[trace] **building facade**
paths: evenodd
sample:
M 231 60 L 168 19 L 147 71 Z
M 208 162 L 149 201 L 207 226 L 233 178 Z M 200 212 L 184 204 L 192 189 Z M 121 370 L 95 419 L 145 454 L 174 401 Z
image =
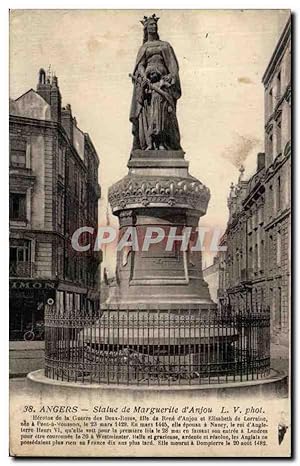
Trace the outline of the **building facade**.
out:
M 265 232 L 267 281 L 266 286 L 266 298 L 271 311 L 273 339 L 282 345 L 288 342 L 288 336 L 290 313 L 291 291 L 290 281 L 291 261 L 291 246 L 290 242 L 291 232 L 291 20 L 286 25 L 265 72 L 263 78 L 265 94 L 265 136 L 266 170 L 265 182 L 266 198 L 266 211 L 264 228 Z
M 98 177 L 99 158 L 89 136 L 78 128 L 70 106 L 62 107 L 57 76 L 49 77 L 41 68 L 36 91 L 31 89 L 17 99 L 10 101 L 10 165 L 9 169 L 10 191 L 10 339 L 20 339 L 28 327 L 35 327 L 36 323 L 43 320 L 44 304 L 49 299 L 53 299 L 61 309 L 83 307 L 89 310 L 97 308 L 99 304 L 99 297 L 101 253 L 91 250 L 84 253 L 74 251 L 71 245 L 72 234 L 77 228 L 88 225 L 97 229 L 98 219 L 98 203 L 100 196 Z
M 203 275 L 204 279 L 206 282 L 208 284 L 211 298 L 216 304 L 218 300 L 219 278 L 219 272 L 220 266 L 219 255 L 216 255 L 213 260 L 213 263 L 209 266 L 204 268 L 203 271 Z
M 226 230 L 222 240 L 222 246 L 226 246 L 226 252 L 222 252 L 219 259 L 220 263 L 219 288 L 218 296 L 221 303 L 228 304 L 235 311 L 246 311 L 250 310 L 257 312 L 263 309 L 266 305 L 264 293 L 265 283 L 264 257 L 265 253 L 264 214 L 265 191 L 264 187 L 265 165 L 265 154 L 260 152 L 257 156 L 257 168 L 255 174 L 248 180 L 243 180 L 243 168 L 241 168 L 238 183 L 231 186 L 230 193 L 228 199 L 229 218 Z
M 283 351 L 288 351 L 288 341 L 291 293 L 290 277 L 291 263 L 291 246 L 290 242 L 291 232 L 291 22 L 288 20 L 263 77 L 265 92 L 265 153 L 258 154 L 256 173 L 248 180 L 243 180 L 242 172 L 236 185 L 232 185 L 228 200 L 229 218 L 223 241 L 227 248 L 220 261 L 219 289 L 218 294 L 220 301 L 229 304 L 234 311 L 249 309 L 254 312 L 269 308 L 271 315 L 271 334 L 273 343 L 282 345 Z

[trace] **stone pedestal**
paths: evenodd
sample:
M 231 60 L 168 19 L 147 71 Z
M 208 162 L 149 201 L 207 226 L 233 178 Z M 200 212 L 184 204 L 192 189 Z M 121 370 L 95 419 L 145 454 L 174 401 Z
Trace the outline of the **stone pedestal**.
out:
M 230 358 L 231 347 L 236 337 L 236 331 L 231 334 L 220 333 L 221 329 L 210 325 L 209 333 L 200 319 L 213 318 L 216 311 L 216 304 L 211 300 L 207 283 L 203 280 L 201 246 L 196 249 L 199 219 L 205 214 L 210 196 L 209 190 L 198 180 L 189 174 L 183 151 L 152 150 L 146 151 L 137 150 L 132 152 L 128 165 L 129 173 L 110 188 L 108 197 L 113 212 L 119 219 L 119 243 L 126 239 L 133 241 L 117 251 L 116 280 L 110 291 L 98 328 L 92 338 L 87 332 L 82 336 L 87 343 L 85 352 L 86 358 L 100 357 L 99 364 L 103 371 L 103 377 L 111 381 L 118 369 L 120 374 L 116 377 L 129 382 L 168 380 L 176 383 L 184 378 L 197 380 L 222 350 Z M 144 250 L 145 239 L 155 237 L 158 231 L 164 236 Z M 188 239 L 183 246 L 183 233 L 188 231 Z M 171 237 L 180 239 L 167 246 Z M 127 236 L 130 230 L 135 237 Z
M 210 196 L 209 190 L 198 180 L 188 173 L 188 163 L 184 158 L 184 151 L 151 150 L 147 151 L 136 150 L 132 152 L 128 165 L 129 171 L 126 176 L 110 188 L 108 197 L 114 214 L 119 218 L 120 227 L 119 240 L 126 232 L 128 227 L 135 228 L 139 249 L 134 251 L 132 247 L 126 247 L 117 252 L 116 283 L 111 289 L 107 304 L 111 308 L 116 306 L 120 309 L 134 308 L 138 305 L 162 309 L 185 309 L 191 307 L 208 312 L 216 308 L 210 297 L 208 286 L 203 278 L 201 251 L 191 251 L 197 240 L 197 229 L 200 217 L 205 214 Z M 192 231 L 190 243 L 186 251 L 181 251 L 181 241 L 176 241 L 171 251 L 165 251 L 170 229 L 176 226 L 176 235 L 180 235 L 185 227 L 191 227 Z M 147 227 L 159 227 L 165 231 L 165 239 L 157 244 L 150 244 L 148 251 L 141 251 L 146 233 Z

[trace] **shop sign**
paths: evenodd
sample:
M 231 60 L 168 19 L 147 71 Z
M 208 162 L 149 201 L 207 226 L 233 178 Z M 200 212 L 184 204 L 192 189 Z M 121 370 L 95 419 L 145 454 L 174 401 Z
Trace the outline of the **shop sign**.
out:
M 51 281 L 39 281 L 19 280 L 10 280 L 10 287 L 11 289 L 20 290 L 51 290 L 55 289 L 57 284 L 55 282 Z

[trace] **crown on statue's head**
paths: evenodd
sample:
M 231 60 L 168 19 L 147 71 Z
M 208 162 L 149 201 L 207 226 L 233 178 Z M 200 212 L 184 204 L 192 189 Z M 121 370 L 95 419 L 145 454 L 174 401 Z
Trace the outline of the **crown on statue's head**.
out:
M 146 26 L 150 20 L 153 21 L 155 21 L 157 23 L 160 18 L 158 17 L 156 17 L 155 12 L 153 15 L 148 17 L 146 16 L 144 16 L 143 20 L 140 21 L 143 25 L 145 28 Z

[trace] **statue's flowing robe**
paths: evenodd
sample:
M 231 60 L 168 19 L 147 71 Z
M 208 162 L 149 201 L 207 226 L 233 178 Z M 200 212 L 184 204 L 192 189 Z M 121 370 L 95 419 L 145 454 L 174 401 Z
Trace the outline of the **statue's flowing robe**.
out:
M 176 101 L 181 97 L 181 89 L 179 75 L 179 66 L 173 49 L 169 43 L 164 41 L 157 41 L 168 75 L 172 75 L 173 81 L 173 85 L 167 91 L 170 97 L 173 101 L 173 112 L 169 113 L 163 124 L 165 129 L 167 148 L 174 150 L 180 150 L 180 137 L 178 124 L 176 114 Z M 147 113 L 145 109 L 146 102 L 144 96 L 144 92 L 139 83 L 135 82 L 134 87 L 130 113 L 130 120 L 132 124 L 132 131 L 134 138 L 133 149 L 145 149 L 147 144 L 147 135 L 144 134 L 145 127 L 151 125 L 151 122 L 147 121 Z M 147 42 L 141 46 L 138 52 L 136 62 L 133 73 L 133 76 L 137 77 L 139 73 L 139 65 L 146 59 L 145 55 L 148 46 L 154 45 Z M 168 102 L 164 102 L 165 107 Z

